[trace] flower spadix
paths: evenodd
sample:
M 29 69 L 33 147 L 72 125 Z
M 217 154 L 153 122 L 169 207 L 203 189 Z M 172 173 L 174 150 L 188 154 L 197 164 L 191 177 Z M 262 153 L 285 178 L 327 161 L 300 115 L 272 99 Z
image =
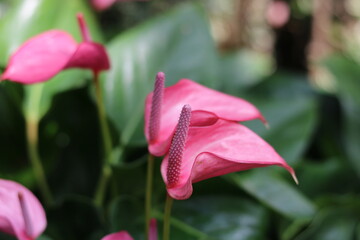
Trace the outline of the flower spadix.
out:
M 173 133 L 177 124 L 178 115 L 184 105 L 187 104 L 191 105 L 192 113 L 191 126 L 208 126 L 220 119 L 237 122 L 250 120 L 259 119 L 266 123 L 266 121 L 257 108 L 250 103 L 242 99 L 213 90 L 187 79 L 182 79 L 176 84 L 172 86 L 164 88 L 164 83 L 165 77 L 164 73 L 158 73 L 156 78 L 154 90 L 147 96 L 145 104 L 145 135 L 148 142 L 149 152 L 153 155 L 158 156 L 162 156 L 168 151 Z
M 8 80 L 28 84 L 42 82 L 50 79 L 63 70 L 70 68 L 83 68 L 90 69 L 96 72 L 109 69 L 110 67 L 108 56 L 104 47 L 100 44 L 92 42 L 88 29 L 82 14 L 78 14 L 77 17 L 84 42 L 78 44 L 69 33 L 59 30 L 51 30 L 38 35 L 25 42 L 10 58 L 9 63 L 0 80 Z
M 294 171 L 275 151 L 272 147 L 256 134 L 246 127 L 235 122 L 218 119 L 214 124 L 204 127 L 190 126 L 190 121 L 191 110 L 189 105 L 185 105 L 182 110 L 178 124 L 168 153 L 165 157 L 161 165 L 161 171 L 168 193 L 172 198 L 180 200 L 186 199 L 190 197 L 193 190 L 192 183 L 233 172 L 241 171 L 253 168 L 264 167 L 274 165 L 280 166 L 288 170 L 297 183 Z
M 37 198 L 25 187 L 15 182 L 8 180 L 0 179 L 0 231 L 15 236 L 20 240 L 35 240 L 45 230 L 47 223 L 44 209 Z

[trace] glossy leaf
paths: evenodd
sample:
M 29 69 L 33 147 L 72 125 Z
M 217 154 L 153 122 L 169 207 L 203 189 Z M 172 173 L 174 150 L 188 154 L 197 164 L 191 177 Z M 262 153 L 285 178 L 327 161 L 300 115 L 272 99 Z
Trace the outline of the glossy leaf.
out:
M 110 231 L 112 232 L 116 232 L 121 230 L 125 230 L 129 232 L 135 239 L 144 239 L 143 224 L 144 217 L 143 214 L 143 203 L 139 199 L 132 197 L 126 197 L 116 198 L 111 202 L 109 209 Z
M 268 222 L 266 209 L 254 203 L 242 198 L 222 196 L 208 196 L 204 197 L 195 197 L 190 200 L 192 201 L 176 201 L 171 215 L 203 233 L 203 239 L 237 239 L 241 240 L 250 239 L 258 240 L 266 238 L 266 231 Z M 200 239 L 199 236 L 188 239 Z M 173 224 L 173 229 L 176 228 Z
M 84 197 L 74 196 L 66 199 L 58 205 L 48 210 L 48 214 L 49 224 L 47 229 L 47 233 L 57 239 L 66 239 L 70 240 L 81 239 L 90 239 L 91 235 L 97 230 L 101 229 L 102 225 L 101 221 L 101 217 L 98 210 L 94 205 L 92 200 Z
M 108 45 L 108 50 L 113 67 L 106 76 L 103 86 L 106 106 L 111 118 L 122 135 L 122 144 L 146 144 L 143 135 L 143 117 L 144 103 L 146 95 L 153 90 L 154 79 L 157 72 L 162 71 L 167 75 L 167 85 L 172 85 L 182 78 L 189 78 L 209 86 L 214 86 L 217 74 L 216 63 L 216 54 L 213 41 L 210 36 L 206 19 L 201 9 L 191 4 L 183 4 L 173 10 L 167 12 L 161 16 L 120 35 Z
M 270 74 L 273 70 L 273 61 L 270 55 L 262 53 L 257 52 L 252 50 L 243 49 L 238 51 L 225 54 L 221 56 L 219 63 L 222 75 L 221 84 L 221 91 L 234 95 L 245 92 L 245 91 L 262 81 L 264 77 Z
M 332 159 L 319 160 L 315 162 L 313 161 L 306 161 L 301 164 L 298 169 L 298 173 L 299 179 L 302 179 L 299 188 L 303 193 L 312 198 L 320 197 L 325 194 L 344 194 L 352 192 L 356 192 L 360 187 L 360 183 L 357 179 L 356 171 L 351 165 L 345 158 L 330 158 Z M 318 181 L 314 181 L 315 178 Z
M 298 190 L 296 189 L 296 185 L 287 183 L 284 179 L 274 172 L 275 169 L 257 169 L 252 171 L 232 174 L 226 178 L 230 180 L 256 198 L 264 204 L 288 218 L 294 219 L 298 218 L 311 219 L 316 210 L 315 205 Z M 301 185 L 301 179 L 299 179 L 300 183 Z
M 351 239 L 355 239 L 356 233 L 356 228 L 360 223 L 359 219 L 357 214 L 359 214 L 358 209 L 344 209 L 340 207 L 332 209 L 330 208 L 322 210 L 318 213 L 308 228 L 297 237 L 296 236 L 295 240 L 306 240 L 310 239 L 315 240 L 320 240 L 327 239 L 325 240 Z
M 315 96 L 307 82 L 307 79 L 301 76 L 290 74 L 284 74 L 278 73 L 267 79 L 262 83 L 253 88 L 248 91 L 248 100 L 258 107 L 268 121 L 270 129 L 265 129 L 262 125 L 254 121 L 243 123 L 264 138 L 291 166 L 299 161 L 307 146 L 312 135 L 317 122 L 317 104 Z
M 340 99 L 342 108 L 344 109 L 345 119 L 343 126 L 344 128 L 344 134 L 342 137 L 344 141 L 344 147 L 350 161 L 356 170 L 359 178 L 360 176 L 360 163 L 359 159 L 360 151 L 359 145 L 360 145 L 360 93 L 359 95 L 360 84 L 359 77 L 360 73 L 360 69 L 358 64 L 346 58 L 333 56 L 335 57 L 328 59 L 326 63 L 330 71 L 334 74 L 338 90 L 338 95 Z

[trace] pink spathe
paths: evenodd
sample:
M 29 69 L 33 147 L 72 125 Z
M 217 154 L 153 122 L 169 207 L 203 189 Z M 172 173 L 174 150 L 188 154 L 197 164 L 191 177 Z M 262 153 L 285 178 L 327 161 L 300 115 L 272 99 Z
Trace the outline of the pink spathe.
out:
M 110 234 L 102 238 L 101 240 L 133 240 L 133 239 L 129 234 L 127 231 L 121 231 L 119 232 Z
M 0 231 L 15 236 L 20 240 L 34 240 L 42 234 L 46 227 L 47 223 L 45 212 L 40 202 L 33 194 L 33 193 L 23 186 L 13 181 L 0 179 Z
M 80 28 L 84 41 L 78 44 L 68 33 L 58 30 L 51 30 L 36 36 L 25 42 L 10 58 L 9 63 L 0 80 L 8 80 L 25 84 L 30 84 L 42 82 L 49 80 L 61 71 L 70 68 L 81 68 L 90 69 L 95 72 L 109 69 L 110 67 L 108 56 L 104 47 L 100 44 L 91 41 L 89 32 L 82 14 L 77 15 Z
M 198 182 L 206 179 L 230 173 L 249 169 L 274 165 L 281 166 L 290 172 L 296 182 L 297 182 L 294 171 L 276 152 L 273 148 L 260 137 L 243 125 L 233 122 L 220 119 L 213 125 L 204 127 L 189 127 L 186 143 L 182 153 L 181 165 L 179 171 L 178 181 L 169 183 L 167 177 L 170 152 L 166 155 L 161 165 L 161 171 L 163 179 L 167 187 L 167 191 L 170 196 L 175 199 L 181 200 L 189 198 L 193 193 L 192 183 Z
M 246 121 L 255 119 L 259 119 L 266 123 L 266 121 L 257 108 L 253 105 L 245 100 L 219 92 L 201 85 L 188 79 L 182 79 L 177 84 L 165 88 L 161 108 L 159 133 L 156 139 L 150 140 L 150 118 L 152 105 L 153 91 L 148 95 L 145 102 L 145 135 L 148 142 L 148 149 L 151 154 L 157 156 L 162 156 L 168 151 L 173 134 L 176 126 L 180 111 L 185 104 L 191 105 L 192 111 L 192 115 L 191 126 L 204 126 L 211 125 L 219 119 L 238 122 L 239 121 Z
M 101 240 L 133 240 L 133 239 L 130 234 L 126 231 L 120 231 L 115 233 L 109 234 L 102 238 Z M 156 219 L 152 218 L 154 219 L 151 219 L 149 225 L 149 234 L 148 239 L 151 240 L 158 240 L 157 226 Z

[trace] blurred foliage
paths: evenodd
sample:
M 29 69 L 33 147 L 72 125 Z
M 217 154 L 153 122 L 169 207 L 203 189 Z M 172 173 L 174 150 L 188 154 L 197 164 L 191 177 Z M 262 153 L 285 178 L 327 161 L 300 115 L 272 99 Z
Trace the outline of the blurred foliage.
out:
M 99 174 L 101 162 L 101 141 L 89 72 L 81 70 L 67 70 L 46 83 L 28 86 L 7 82 L 0 82 L 0 177 L 18 181 L 38 193 L 26 151 L 25 124 L 29 117 L 35 117 L 40 124 L 39 135 L 39 149 L 56 202 L 55 206 L 47 208 L 48 228 L 40 240 L 99 239 L 108 233 L 126 229 L 137 239 L 143 239 L 143 208 L 146 166 L 146 144 L 143 134 L 143 105 L 146 94 L 152 90 L 153 80 L 157 71 L 165 71 L 168 87 L 182 78 L 189 78 L 208 86 L 251 101 L 258 107 L 269 122 L 270 130 L 257 121 L 244 123 L 270 143 L 289 164 L 295 168 L 301 185 L 296 186 L 285 170 L 274 167 L 237 173 L 195 184 L 193 197 L 188 200 L 175 202 L 172 221 L 172 239 L 231 239 L 258 240 L 262 239 L 297 240 L 351 240 L 360 239 L 360 67 L 358 59 L 345 47 L 318 63 L 330 75 L 336 90 L 329 92 L 312 83 L 307 72 L 276 68 L 276 60 L 270 51 L 261 51 L 244 45 L 220 51 L 213 39 L 214 31 L 212 12 L 212 1 L 171 1 L 119 2 L 104 12 L 94 12 L 86 0 L 2 0 L 0 4 L 0 70 L 4 70 L 10 54 L 27 39 L 41 32 L 55 28 L 67 31 L 80 41 L 75 15 L 78 11 L 84 13 L 94 40 L 105 43 L 110 56 L 112 68 L 102 76 L 101 82 L 108 116 L 117 146 L 114 152 L 116 160 L 113 165 L 114 176 L 111 180 L 105 208 L 97 208 L 91 199 Z M 165 192 L 159 171 L 155 173 L 154 206 L 153 214 L 161 227 Z M 311 1 L 291 1 L 292 16 L 299 21 L 311 15 Z M 293 50 L 297 45 L 283 45 L 283 51 Z M 355 43 L 351 47 L 359 52 L 360 46 Z M 358 12 L 354 9 L 352 18 L 359 18 Z M 14 239 L 1 233 L 0 239 Z M 355 0 L 351 0 L 348 4 L 360 5 Z M 250 30 L 257 31 L 256 26 L 249 26 Z M 161 160 L 157 159 L 157 170 Z M 287 28 L 296 26 L 289 24 Z

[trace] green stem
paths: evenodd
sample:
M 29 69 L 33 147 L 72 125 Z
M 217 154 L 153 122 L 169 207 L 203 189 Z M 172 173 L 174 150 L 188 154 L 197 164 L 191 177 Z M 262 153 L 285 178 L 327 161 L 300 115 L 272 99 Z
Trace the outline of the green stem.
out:
M 38 120 L 33 118 L 27 117 L 26 120 L 26 127 L 27 147 L 29 156 L 35 176 L 41 192 L 43 198 L 46 205 L 51 205 L 53 201 L 53 199 L 49 186 L 48 186 L 45 174 L 40 158 L 38 151 Z
M 148 158 L 147 173 L 146 189 L 145 208 L 145 227 L 146 237 L 148 240 L 149 232 L 149 226 L 151 215 L 151 210 L 152 190 L 153 181 L 154 163 L 154 156 L 150 154 L 149 154 Z
M 173 200 L 167 193 L 167 196 L 165 204 L 164 218 L 163 233 L 163 240 L 169 240 L 170 234 L 170 224 L 171 210 L 173 202 Z
M 105 194 L 108 181 L 112 173 L 110 165 L 111 163 L 111 158 L 112 144 L 110 132 L 108 124 L 106 117 L 101 88 L 99 82 L 99 72 L 95 71 L 93 72 L 95 88 L 98 114 L 101 131 L 103 144 L 104 158 L 102 165 L 102 169 L 100 178 L 95 195 L 95 202 L 98 206 L 102 205 Z

